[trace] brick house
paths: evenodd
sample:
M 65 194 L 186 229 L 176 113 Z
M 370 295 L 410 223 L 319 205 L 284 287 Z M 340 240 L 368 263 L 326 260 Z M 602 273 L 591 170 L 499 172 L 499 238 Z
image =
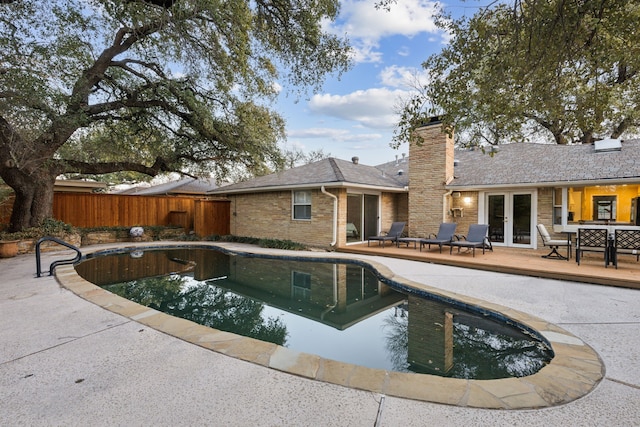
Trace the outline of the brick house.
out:
M 330 158 L 273 174 L 215 189 L 209 194 L 224 195 L 231 201 L 231 233 L 235 235 L 268 238 L 286 239 L 320 247 L 343 246 L 352 242 L 360 242 L 368 236 L 378 234 L 379 230 L 387 229 L 393 221 L 407 221 L 407 177 L 402 170 L 405 163 L 400 162 L 374 167 L 360 164 L 355 156 L 351 161 Z
M 287 239 L 319 247 L 334 247 L 365 241 L 367 237 L 387 230 L 393 221 L 407 221 L 406 234 L 412 237 L 420 237 L 436 232 L 441 222 L 456 222 L 458 232 L 464 234 L 471 223 L 487 223 L 490 227 L 490 238 L 494 245 L 535 248 L 542 244 L 536 239 L 535 225 L 543 222 L 551 232 L 574 230 L 583 223 L 608 223 L 640 226 L 637 206 L 640 201 L 640 140 L 605 140 L 592 145 L 518 144 L 499 145 L 492 150 L 455 150 L 453 135 L 443 131 L 440 121 L 435 117 L 415 131 L 422 137 L 422 144 L 411 144 L 408 157 L 374 167 L 360 164 L 355 157 L 351 162 L 332 158 L 214 190 L 211 194 L 224 195 L 231 200 L 231 233 L 236 235 Z

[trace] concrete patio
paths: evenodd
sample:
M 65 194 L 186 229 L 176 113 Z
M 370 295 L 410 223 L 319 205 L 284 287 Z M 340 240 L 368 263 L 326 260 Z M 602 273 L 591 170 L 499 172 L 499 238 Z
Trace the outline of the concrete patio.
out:
M 640 291 L 617 286 L 639 287 L 640 273 L 634 260 L 620 265 L 617 271 L 591 258 L 578 267 L 574 261 L 545 260 L 530 251 L 521 255 L 509 250 L 498 250 L 483 255 L 422 253 L 411 248 L 369 248 L 349 246 L 349 251 L 372 251 L 357 257 L 387 266 L 393 273 L 426 285 L 523 311 L 564 328 L 594 348 L 606 366 L 605 378 L 587 396 L 563 405 L 534 410 L 497 410 L 466 408 L 412 400 L 315 381 L 239 360 L 189 343 L 92 304 L 58 285 L 55 277 L 34 278 L 35 258 L 32 254 L 0 260 L 0 341 L 0 425 L 190 425 L 197 424 L 247 426 L 331 426 L 512 425 L 556 426 L 582 425 L 631 426 L 640 423 L 640 361 L 637 350 L 640 338 Z M 532 276 L 554 275 L 614 285 L 605 286 Z M 226 245 L 237 249 L 286 253 L 241 245 Z M 45 265 L 69 252 L 45 254 Z M 440 258 L 442 263 L 456 262 L 463 267 L 435 263 Z M 336 257 L 348 257 L 352 254 L 336 253 Z M 501 272 L 488 271 L 491 266 Z

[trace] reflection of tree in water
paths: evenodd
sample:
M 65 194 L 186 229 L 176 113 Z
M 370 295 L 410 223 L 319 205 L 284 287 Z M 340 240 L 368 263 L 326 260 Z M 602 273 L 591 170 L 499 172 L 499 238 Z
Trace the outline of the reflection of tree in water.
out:
M 537 372 L 550 361 L 553 355 L 549 347 L 535 338 L 529 337 L 515 328 L 493 322 L 495 327 L 485 329 L 456 321 L 454 316 L 453 342 L 454 366 L 447 372 L 438 371 L 438 375 L 456 378 L 473 379 L 490 379 L 527 376 Z M 411 370 L 408 361 L 409 314 L 406 306 L 400 305 L 383 321 L 386 332 L 386 346 L 394 371 L 407 372 Z M 465 315 L 467 321 L 474 316 Z M 489 324 L 483 319 L 484 325 Z M 432 371 L 424 373 L 437 373 Z
M 408 360 L 408 314 L 404 305 L 396 307 L 393 314 L 384 319 L 384 324 L 383 329 L 390 328 L 386 332 L 386 348 L 393 366 L 393 370 L 403 372 L 407 372 L 409 367 Z
M 171 315 L 193 321 L 206 326 L 285 346 L 287 334 L 286 327 L 279 318 L 272 318 L 262 319 L 263 304 L 252 299 L 237 295 L 206 283 L 186 286 L 187 278 L 175 275 L 161 277 L 147 278 L 104 287 L 110 291 L 123 297 Z
M 527 337 L 523 334 L 519 338 L 507 333 L 494 332 L 460 323 L 454 321 L 454 367 L 447 373 L 447 377 L 485 379 L 512 377 L 521 377 L 534 374 L 547 364 L 552 356 L 551 350 L 544 344 L 536 339 Z

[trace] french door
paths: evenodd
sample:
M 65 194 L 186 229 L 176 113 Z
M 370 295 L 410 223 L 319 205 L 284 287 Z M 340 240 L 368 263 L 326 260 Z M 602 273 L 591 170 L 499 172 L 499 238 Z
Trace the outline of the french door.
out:
M 514 246 L 531 247 L 535 228 L 534 220 L 535 216 L 534 207 L 534 192 L 529 191 L 519 192 L 489 193 L 486 196 L 485 209 L 485 219 L 489 226 L 489 237 L 492 242 L 499 245 Z

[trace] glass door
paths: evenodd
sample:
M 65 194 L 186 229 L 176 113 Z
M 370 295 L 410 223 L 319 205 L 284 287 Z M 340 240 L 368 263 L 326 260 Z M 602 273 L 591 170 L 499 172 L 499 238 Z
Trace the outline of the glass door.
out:
M 347 194 L 347 215 L 346 238 L 347 243 L 360 242 L 363 240 L 362 228 L 363 218 L 362 198 L 360 194 Z
M 364 222 L 363 227 L 364 233 L 363 237 L 365 241 L 368 236 L 374 236 L 379 234 L 378 225 L 379 216 L 378 211 L 379 201 L 379 197 L 375 195 L 364 194 L 364 218 L 363 216 Z
M 347 196 L 347 212 L 346 239 L 347 243 L 361 242 L 367 239 L 368 236 L 373 236 L 378 235 L 378 216 L 379 196 L 375 195 L 350 193 Z
M 492 242 L 499 245 L 514 246 L 522 245 L 528 247 L 532 246 L 533 214 L 533 192 L 508 192 L 497 194 L 488 194 L 486 205 L 486 220 L 489 225 L 489 237 Z
M 505 221 L 507 220 L 505 217 L 505 195 L 503 194 L 488 195 L 487 212 L 487 218 L 489 226 L 489 239 L 495 243 L 505 243 Z

